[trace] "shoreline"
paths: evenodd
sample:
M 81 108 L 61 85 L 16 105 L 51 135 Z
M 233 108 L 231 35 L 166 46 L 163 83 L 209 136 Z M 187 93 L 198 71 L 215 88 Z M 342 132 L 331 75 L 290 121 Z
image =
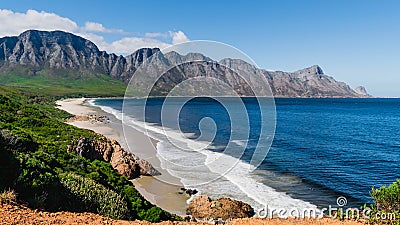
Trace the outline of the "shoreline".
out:
M 74 115 L 83 116 L 94 113 L 99 116 L 105 115 L 110 119 L 108 124 L 101 124 L 102 129 L 98 130 L 100 125 L 94 125 L 87 121 L 73 121 L 69 124 L 82 128 L 92 130 L 107 137 L 116 139 L 120 143 L 122 147 L 150 163 L 162 175 L 155 177 L 141 177 L 131 181 L 139 192 L 150 202 L 169 212 L 180 215 L 185 216 L 188 206 L 187 202 L 190 198 L 186 194 L 182 194 L 181 188 L 184 186 L 178 178 L 173 176 L 167 171 L 161 168 L 161 163 L 159 159 L 156 146 L 159 141 L 152 138 L 141 130 L 137 130 L 130 126 L 123 126 L 121 120 L 121 113 L 113 110 L 109 107 L 92 104 L 91 99 L 82 99 L 68 99 L 57 103 L 64 106 L 60 107 Z M 196 188 L 200 193 L 215 199 L 223 197 L 229 197 L 249 204 L 255 209 L 260 209 L 266 202 L 271 206 L 275 207 L 295 206 L 300 208 L 309 207 L 318 207 L 308 201 L 299 198 L 295 198 L 289 195 L 284 191 L 279 191 L 250 177 L 237 176 L 234 174 L 241 174 L 239 170 L 238 173 L 232 173 L 231 177 L 221 179 L 218 188 L 214 185 Z M 254 193 L 265 193 L 262 195 L 254 195 Z M 236 195 L 229 194 L 234 192 Z M 167 183 L 173 183 L 173 186 Z
M 162 180 L 170 180 L 174 183 L 180 183 L 180 186 L 169 184 L 162 181 L 156 177 L 148 176 L 142 176 L 131 181 L 135 187 L 143 197 L 151 203 L 171 213 L 186 217 L 186 210 L 188 206 L 187 201 L 190 198 L 184 194 L 179 194 L 180 188 L 184 187 L 178 178 L 174 177 L 165 170 L 162 169 L 159 161 L 156 155 L 156 146 L 158 141 L 131 127 L 125 129 L 125 133 L 129 131 L 129 140 L 125 139 L 122 122 L 113 115 L 103 110 L 99 107 L 87 104 L 90 99 L 82 98 L 78 99 L 69 99 L 61 100 L 56 102 L 58 108 L 76 116 L 85 119 L 67 121 L 68 124 L 78 127 L 78 128 L 91 130 L 108 138 L 118 141 L 123 148 L 131 152 L 140 158 L 146 160 L 152 164 L 154 168 L 161 172 Z M 106 121 L 99 121 L 88 119 L 92 116 L 108 118 Z M 129 146 L 135 146 L 135 149 L 130 149 Z

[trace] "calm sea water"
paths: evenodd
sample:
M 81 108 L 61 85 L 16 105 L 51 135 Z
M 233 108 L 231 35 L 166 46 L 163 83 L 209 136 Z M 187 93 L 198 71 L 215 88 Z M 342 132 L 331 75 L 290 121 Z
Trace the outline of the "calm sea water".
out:
M 211 195 L 217 193 L 223 194 L 228 193 L 241 200 L 249 202 L 257 202 L 257 195 L 249 193 L 257 190 L 264 201 L 272 201 L 283 193 L 293 199 L 299 199 L 319 206 L 336 205 L 336 198 L 340 196 L 348 197 L 348 206 L 358 206 L 362 204 L 372 202 L 369 193 L 372 186 L 376 187 L 390 184 L 400 177 L 400 99 L 291 99 L 284 98 L 275 100 L 277 121 L 276 131 L 272 146 L 266 158 L 256 171 L 246 175 L 251 180 L 247 180 L 248 190 L 244 189 L 234 178 L 227 178 L 219 184 L 208 187 L 200 188 L 200 192 Z M 231 122 L 230 117 L 223 106 L 214 100 L 206 98 L 199 98 L 186 103 L 179 114 L 179 129 L 188 134 L 187 139 L 195 139 L 207 132 L 207 128 L 199 130 L 199 123 L 203 118 L 208 117 L 214 120 L 217 130 L 213 143 L 214 148 L 208 150 L 221 153 L 231 137 Z M 129 116 L 138 120 L 144 120 L 153 126 L 158 127 L 162 125 L 174 129 L 178 129 L 173 122 L 178 117 L 174 115 L 168 116 L 162 123 L 160 114 L 164 98 L 160 98 L 148 99 L 145 118 L 138 117 L 140 110 L 139 103 L 144 99 L 129 99 L 125 104 Z M 260 129 L 260 110 L 255 99 L 247 98 L 243 100 L 250 120 L 250 134 L 248 140 L 232 140 L 238 146 L 245 146 L 246 150 L 241 160 L 246 163 L 250 158 L 257 144 Z M 94 103 L 109 112 L 116 114 L 121 113 L 123 102 L 119 99 L 98 99 Z M 195 175 L 179 173 L 183 181 L 187 179 L 194 179 Z M 259 140 L 258 144 L 263 148 L 263 140 Z M 234 184 L 238 186 L 237 191 L 233 191 Z M 231 121 L 237 123 L 241 121 Z M 242 132 L 238 130 L 233 132 Z

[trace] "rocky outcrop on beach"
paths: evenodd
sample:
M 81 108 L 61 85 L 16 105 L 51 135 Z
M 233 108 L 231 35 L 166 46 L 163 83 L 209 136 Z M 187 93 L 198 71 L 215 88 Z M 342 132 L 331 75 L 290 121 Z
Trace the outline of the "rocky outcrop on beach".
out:
M 182 187 L 178 193 L 179 194 L 185 194 L 189 197 L 190 197 L 197 194 L 199 192 L 195 189 L 187 189 L 183 187 Z
M 93 124 L 99 123 L 102 124 L 108 124 L 110 121 L 109 117 L 104 115 L 90 114 L 86 115 L 79 115 L 71 117 L 66 120 L 67 123 L 70 123 L 78 121 L 88 121 Z
M 187 210 L 187 214 L 197 219 L 203 220 L 206 219 L 211 219 L 216 220 L 221 219 L 225 221 L 232 219 L 254 217 L 254 210 L 251 206 L 246 203 L 240 201 L 234 200 L 227 198 L 221 198 L 217 200 L 212 200 L 207 196 L 198 196 L 192 200 Z
M 103 160 L 111 163 L 112 167 L 120 174 L 127 177 L 129 179 L 133 179 L 139 177 L 140 175 L 151 176 L 161 175 L 147 160 L 140 159 L 135 155 L 126 150 L 115 140 L 109 139 L 104 137 L 100 137 L 99 139 L 94 140 L 90 140 L 86 138 L 80 138 L 73 144 L 68 147 L 68 151 L 72 151 L 77 153 L 81 156 L 87 158 L 91 160 Z
M 148 76 L 159 76 L 158 71 L 169 70 L 156 85 L 154 95 L 165 95 L 176 84 L 194 77 L 208 77 L 217 79 L 206 79 L 205 84 L 199 87 L 193 86 L 191 92 L 195 94 L 206 87 L 221 86 L 217 81 L 227 84 L 240 95 L 249 96 L 255 95 L 238 73 L 265 77 L 274 95 L 281 97 L 370 97 L 364 88 L 353 89 L 343 82 L 336 81 L 333 77 L 326 75 L 320 67 L 316 65 L 308 68 L 293 72 L 271 71 L 260 69 L 242 60 L 226 58 L 217 62 L 199 53 L 190 53 L 183 55 L 173 52 L 163 53 L 157 48 L 142 48 L 127 56 L 118 55 L 99 50 L 93 42 L 73 34 L 60 31 L 46 31 L 28 30 L 18 36 L 0 38 L 0 73 L 19 75 L 26 80 L 44 73 L 48 76 L 59 77 L 69 77 L 75 80 L 88 78 L 99 79 L 98 74 L 103 74 L 122 81 L 128 83 L 133 75 L 147 59 L 151 59 L 146 71 Z M 146 85 L 147 76 L 137 81 L 131 85 L 140 86 Z M 254 88 L 267 88 L 260 84 L 256 82 Z

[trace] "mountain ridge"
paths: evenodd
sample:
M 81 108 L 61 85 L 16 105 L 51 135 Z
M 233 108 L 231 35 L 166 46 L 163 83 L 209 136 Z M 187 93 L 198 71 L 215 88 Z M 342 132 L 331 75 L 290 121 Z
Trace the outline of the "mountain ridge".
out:
M 261 75 L 266 78 L 274 95 L 278 97 L 370 97 L 363 86 L 354 90 L 343 82 L 339 82 L 324 73 L 321 67 L 316 65 L 293 72 L 271 71 L 260 69 L 239 59 L 224 58 L 218 62 L 199 53 L 189 53 L 185 56 L 175 52 L 162 53 L 159 48 L 142 48 L 126 56 L 118 55 L 101 50 L 91 41 L 73 34 L 61 31 L 48 31 L 28 30 L 17 36 L 0 38 L 0 73 L 10 73 L 14 76 L 24 76 L 29 79 L 44 71 L 53 77 L 63 73 L 67 78 L 73 74 L 79 73 L 76 79 L 80 77 L 96 77 L 95 74 L 103 74 L 127 84 L 133 75 L 143 62 L 151 57 L 154 68 L 150 68 L 152 72 L 188 61 L 200 61 L 204 63 L 185 64 L 176 69 L 172 69 L 166 76 L 163 83 L 158 83 L 159 93 L 164 94 L 168 91 L 162 89 L 163 85 L 175 85 L 191 77 L 200 76 L 219 78 L 237 90 L 240 95 L 252 95 L 251 89 L 239 86 L 244 84 L 238 77 L 228 70 L 218 67 L 224 65 L 233 69 L 237 68 L 247 73 Z M 7 84 L 0 80 L 1 85 Z M 208 69 L 213 71 L 208 73 Z

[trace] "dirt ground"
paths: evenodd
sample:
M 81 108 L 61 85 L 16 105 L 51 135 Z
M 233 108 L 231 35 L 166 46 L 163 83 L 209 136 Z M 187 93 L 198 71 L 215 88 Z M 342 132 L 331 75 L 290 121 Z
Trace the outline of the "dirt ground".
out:
M 114 220 L 92 213 L 81 213 L 61 212 L 53 213 L 30 209 L 24 206 L 12 204 L 0 204 L 0 224 L 15 225 L 20 224 L 45 225 L 56 224 L 54 225 L 69 224 L 79 225 L 86 224 L 100 225 L 104 224 L 123 225 L 150 225 L 151 223 L 144 221 L 126 221 Z M 348 221 L 342 222 L 338 220 L 326 218 L 322 219 L 263 219 L 252 218 L 248 219 L 242 219 L 231 221 L 229 225 L 290 225 L 294 224 L 305 225 L 360 225 L 365 223 L 353 221 Z M 168 221 L 157 224 L 164 225 L 179 225 L 202 224 L 209 224 L 207 223 L 183 222 L 174 222 Z

